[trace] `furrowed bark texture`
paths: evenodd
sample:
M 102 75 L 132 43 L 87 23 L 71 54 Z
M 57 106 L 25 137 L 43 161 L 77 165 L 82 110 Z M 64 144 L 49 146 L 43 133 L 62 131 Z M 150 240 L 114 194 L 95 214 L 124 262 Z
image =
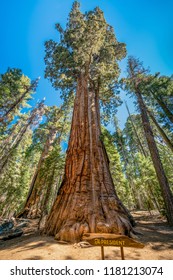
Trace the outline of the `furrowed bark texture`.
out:
M 131 218 L 128 212 L 117 197 L 109 169 L 109 162 L 106 151 L 100 137 L 101 129 L 100 129 L 99 106 L 98 97 L 93 90 L 88 90 L 88 79 L 82 74 L 78 80 L 78 84 L 73 114 L 72 124 L 69 142 L 66 159 L 64 178 L 45 226 L 45 231 L 47 234 L 54 235 L 56 239 L 70 242 L 77 242 L 81 240 L 83 234 L 89 232 L 113 233 L 130 235 L 132 228 L 130 220 Z

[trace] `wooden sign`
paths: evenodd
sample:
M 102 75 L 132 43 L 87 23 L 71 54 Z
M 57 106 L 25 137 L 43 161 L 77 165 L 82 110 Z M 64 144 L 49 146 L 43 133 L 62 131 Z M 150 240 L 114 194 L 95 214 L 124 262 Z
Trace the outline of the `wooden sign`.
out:
M 128 247 L 141 248 L 145 247 L 143 246 L 145 245 L 127 236 L 123 235 L 110 234 L 98 233 L 88 233 L 83 236 L 83 240 L 84 240 L 90 243 L 91 245 L 96 246 L 101 246 L 101 249 L 102 259 L 104 259 L 104 246 L 113 246 L 120 247 L 122 260 L 123 258 L 124 260 L 124 254 L 123 247 Z

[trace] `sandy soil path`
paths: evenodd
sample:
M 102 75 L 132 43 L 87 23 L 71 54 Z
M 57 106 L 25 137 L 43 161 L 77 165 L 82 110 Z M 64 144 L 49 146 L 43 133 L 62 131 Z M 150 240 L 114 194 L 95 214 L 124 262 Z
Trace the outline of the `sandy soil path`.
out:
M 22 236 L 11 240 L 0 242 L 0 259 L 3 260 L 98 260 L 101 258 L 100 247 L 96 247 L 82 248 L 77 245 L 66 245 L 58 244 L 54 238 L 49 236 L 42 236 L 37 233 L 26 236 Z M 169 227 L 165 221 L 158 214 L 154 213 L 151 215 L 147 212 L 138 211 L 132 213 L 136 220 L 137 224 L 136 230 L 143 234 L 139 236 L 139 241 L 144 243 L 145 245 L 144 249 L 126 248 L 124 249 L 125 253 L 125 260 L 173 260 L 173 227 Z M 105 259 L 114 260 L 120 259 L 120 249 L 115 247 L 105 247 L 104 251 L 105 253 Z

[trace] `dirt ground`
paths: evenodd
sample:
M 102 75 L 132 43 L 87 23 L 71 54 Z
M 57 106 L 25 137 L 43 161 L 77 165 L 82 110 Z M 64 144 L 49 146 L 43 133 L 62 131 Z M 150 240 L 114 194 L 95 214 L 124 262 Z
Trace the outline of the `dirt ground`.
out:
M 0 259 L 3 260 L 97 260 L 101 259 L 101 252 L 100 247 L 81 248 L 78 243 L 73 245 L 58 244 L 54 238 L 49 236 L 42 236 L 36 233 L 27 236 L 23 236 L 13 239 L 5 241 L 0 241 Z M 137 223 L 136 230 L 141 233 L 138 240 L 146 245 L 143 249 L 133 248 L 124 248 L 125 258 L 127 260 L 173 260 L 173 227 L 169 227 L 166 222 L 157 213 L 153 212 L 151 216 L 147 211 L 137 211 L 132 213 Z M 105 259 L 114 260 L 120 259 L 120 249 L 117 247 L 104 247 Z

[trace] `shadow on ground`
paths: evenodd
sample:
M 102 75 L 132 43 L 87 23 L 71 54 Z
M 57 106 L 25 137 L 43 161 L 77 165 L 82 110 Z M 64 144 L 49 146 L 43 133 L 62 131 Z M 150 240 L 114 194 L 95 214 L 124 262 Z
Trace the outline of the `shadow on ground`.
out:
M 71 244 L 66 245 L 57 243 L 54 237 L 41 235 L 36 233 L 26 236 L 22 236 L 9 240 L 0 242 L 0 259 L 7 259 L 40 260 L 46 259 L 55 260 L 101 260 L 101 251 L 99 247 L 82 248 L 78 247 L 76 248 Z M 144 243 L 145 245 L 144 249 L 132 248 L 124 248 L 125 260 L 169 260 L 173 259 L 173 227 L 169 227 L 165 220 L 164 220 L 158 215 L 149 215 L 145 212 L 136 212 L 132 213 L 137 223 L 136 230 L 140 233 L 138 241 Z M 114 260 L 120 260 L 121 256 L 120 249 L 117 247 L 104 247 L 105 259 Z

